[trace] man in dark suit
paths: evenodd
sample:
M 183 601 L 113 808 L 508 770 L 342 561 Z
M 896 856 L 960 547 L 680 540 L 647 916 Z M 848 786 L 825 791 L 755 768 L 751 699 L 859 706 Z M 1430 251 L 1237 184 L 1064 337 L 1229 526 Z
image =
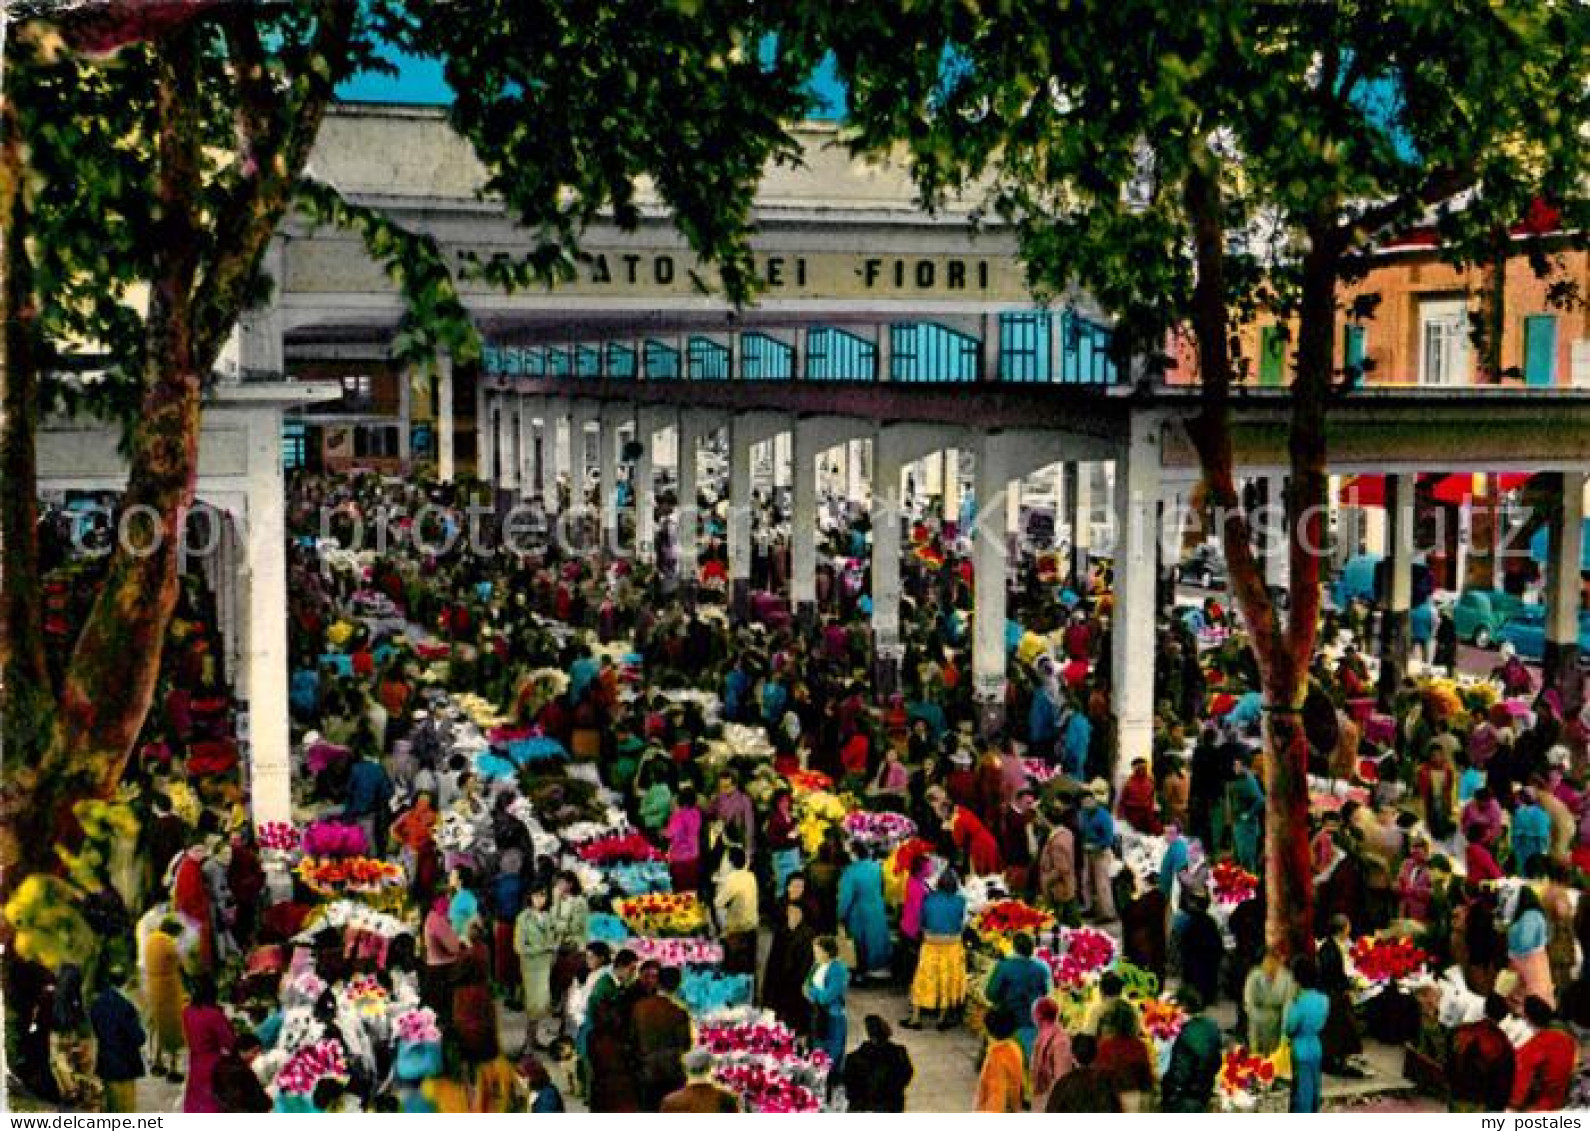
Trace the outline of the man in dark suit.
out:
M 660 1106 L 661 1113 L 701 1113 L 708 1114 L 740 1112 L 739 1100 L 731 1093 L 712 1083 L 713 1055 L 702 1049 L 694 1049 L 684 1057 L 684 1068 L 687 1078 L 686 1085 L 665 1097 Z
M 653 960 L 642 965 L 639 977 L 640 992 L 631 1008 L 631 1023 L 640 1076 L 640 1097 L 643 1110 L 657 1111 L 665 1097 L 686 1083 L 681 1059 L 693 1047 L 689 1013 L 675 998 L 682 980 L 678 968 L 663 968 Z

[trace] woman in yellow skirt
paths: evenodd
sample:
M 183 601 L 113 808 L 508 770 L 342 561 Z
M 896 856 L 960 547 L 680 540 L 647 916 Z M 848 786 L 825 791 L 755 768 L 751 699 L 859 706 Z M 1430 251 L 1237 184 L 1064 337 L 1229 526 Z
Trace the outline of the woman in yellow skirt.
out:
M 923 902 L 921 913 L 922 946 L 911 988 L 912 1016 L 901 1024 L 908 1029 L 921 1029 L 923 1011 L 938 1013 L 940 1030 L 948 1030 L 956 1025 L 967 994 L 966 952 L 961 938 L 966 922 L 967 911 L 965 897 L 960 893 L 958 880 L 953 871 L 946 869 L 936 886 Z
M 175 919 L 167 918 L 147 939 L 143 956 L 144 994 L 153 1051 L 151 1070 L 152 1075 L 166 1075 L 169 1080 L 180 1080 L 182 1076 L 178 1068 L 178 1059 L 186 1044 L 182 1024 L 184 997 L 182 982 L 182 958 L 178 943 L 183 928 Z

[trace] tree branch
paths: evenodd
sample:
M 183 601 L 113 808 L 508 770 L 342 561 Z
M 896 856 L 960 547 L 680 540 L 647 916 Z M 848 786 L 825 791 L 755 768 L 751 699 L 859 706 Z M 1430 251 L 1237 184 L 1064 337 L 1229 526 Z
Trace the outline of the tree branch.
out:
M 1425 179 L 1420 190 L 1371 207 L 1353 218 L 1342 222 L 1333 233 L 1333 243 L 1343 252 L 1380 238 L 1388 228 L 1411 218 L 1411 214 L 1453 198 L 1474 184 L 1473 173 L 1467 170 L 1447 168 L 1434 171 Z

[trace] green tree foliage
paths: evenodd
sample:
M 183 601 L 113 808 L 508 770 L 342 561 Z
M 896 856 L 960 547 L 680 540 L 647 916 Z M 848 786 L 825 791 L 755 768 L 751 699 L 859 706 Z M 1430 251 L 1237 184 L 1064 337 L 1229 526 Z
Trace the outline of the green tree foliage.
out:
M 600 215 L 631 228 L 640 221 L 642 186 L 649 184 L 730 297 L 742 301 L 755 289 L 747 241 L 756 186 L 767 163 L 797 157 L 787 126 L 802 115 L 808 58 L 793 50 L 765 59 L 758 51 L 767 18 L 754 0 L 616 0 L 586 4 L 492 0 L 300 0 L 268 4 L 107 2 L 17 9 L 7 29 L 0 123 L 0 196 L 5 334 L 0 517 L 0 660 L 5 676 L 0 842 L 5 888 L 51 864 L 51 829 L 70 828 L 73 802 L 112 790 L 149 709 L 176 590 L 175 534 L 195 489 L 200 410 L 212 369 L 240 314 L 268 294 L 259 268 L 270 239 L 288 213 L 353 230 L 402 291 L 409 307 L 392 346 L 404 358 L 445 350 L 468 362 L 480 347 L 457 287 L 461 275 L 517 287 L 568 277 L 584 227 Z M 459 97 L 451 115 L 490 171 L 488 188 L 534 237 L 529 255 L 448 264 L 434 240 L 305 176 L 306 164 L 336 84 L 361 69 L 380 69 L 383 44 L 442 59 Z M 45 675 L 39 594 L 34 430 L 46 411 L 92 409 L 124 421 L 130 471 L 126 501 L 152 506 L 172 553 L 140 556 L 119 551 L 58 688 Z
M 1076 0 L 1060 5 L 1020 0 L 902 0 L 810 13 L 795 34 L 832 43 L 851 94 L 850 140 L 861 151 L 906 151 L 928 206 L 963 195 L 1015 228 L 1034 289 L 1053 295 L 1081 285 L 1120 318 L 1119 348 L 1154 368 L 1164 367 L 1167 333 L 1187 332 L 1195 345 L 1203 406 L 1188 428 L 1202 460 L 1206 497 L 1227 515 L 1223 535 L 1235 596 L 1251 635 L 1270 709 L 1267 757 L 1270 938 L 1285 951 L 1310 949 L 1305 746 L 1297 719 L 1317 630 L 1320 521 L 1326 499 L 1325 417 L 1342 384 L 1333 371 L 1338 283 L 1363 275 L 1385 237 L 1419 222 L 1434 225 L 1452 262 L 1481 263 L 1494 251 L 1494 233 L 1522 221 L 1536 201 L 1549 202 L 1573 236 L 1543 234 L 1527 247 L 1539 268 L 1585 231 L 1586 140 L 1590 122 L 1590 7 L 1567 0 L 1333 0 L 1327 2 Z M 1263 311 L 1295 326 L 1288 506 L 1293 601 L 1286 612 L 1273 607 L 1238 499 L 1227 413 L 1230 389 L 1246 375 L 1235 333 Z

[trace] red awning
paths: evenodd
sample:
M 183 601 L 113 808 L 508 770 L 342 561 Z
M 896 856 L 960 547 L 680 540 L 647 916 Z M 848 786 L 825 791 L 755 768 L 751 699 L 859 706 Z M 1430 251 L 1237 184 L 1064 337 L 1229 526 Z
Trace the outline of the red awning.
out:
M 1338 503 L 1366 507 L 1383 507 L 1385 502 L 1385 476 L 1372 474 L 1346 478 L 1338 492 Z M 1437 501 L 1458 506 L 1478 495 L 1483 491 L 1483 473 L 1452 473 L 1435 480 L 1432 489 L 1432 497 Z M 1529 473 L 1502 473 L 1495 477 L 1498 491 L 1511 491 L 1523 486 L 1530 478 Z
M 1383 475 L 1368 474 L 1345 478 L 1339 490 L 1338 501 L 1344 505 L 1366 507 L 1384 507 L 1385 484 Z

